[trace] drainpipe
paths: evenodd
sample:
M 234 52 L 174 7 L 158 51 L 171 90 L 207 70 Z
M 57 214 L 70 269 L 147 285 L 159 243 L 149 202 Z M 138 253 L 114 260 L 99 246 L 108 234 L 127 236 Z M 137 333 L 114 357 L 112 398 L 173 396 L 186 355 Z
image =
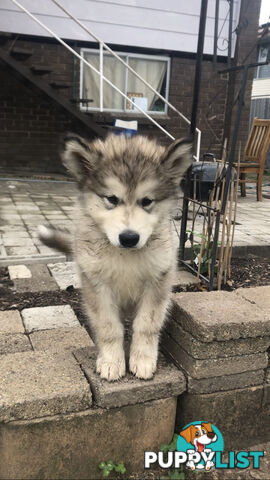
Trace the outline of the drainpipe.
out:
M 205 31 L 207 12 L 208 0 L 202 0 L 201 3 L 200 18 L 198 39 L 197 46 L 197 53 L 194 84 L 193 91 L 192 116 L 191 114 L 190 133 L 193 139 L 194 137 L 196 129 L 197 114 L 199 98 L 201 78 L 201 73 L 203 54 Z M 182 218 L 181 223 L 180 242 L 179 255 L 181 260 L 185 260 L 185 253 L 186 231 L 188 211 L 188 196 L 190 181 L 190 171 L 187 175 L 185 193 L 183 201 Z

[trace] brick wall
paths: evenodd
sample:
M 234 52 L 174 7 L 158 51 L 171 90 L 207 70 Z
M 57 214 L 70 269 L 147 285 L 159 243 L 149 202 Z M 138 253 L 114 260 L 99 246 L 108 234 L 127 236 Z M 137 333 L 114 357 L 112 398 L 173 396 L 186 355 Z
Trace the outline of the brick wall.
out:
M 68 131 L 75 131 L 86 137 L 91 135 L 85 127 L 62 108 L 58 107 L 54 102 L 21 78 L 3 64 L 0 64 L 1 85 L 0 96 L 0 161 L 1 171 L 14 170 L 53 172 L 63 171 L 59 158 L 59 145 L 61 137 Z M 211 60 L 203 60 L 200 98 L 197 125 L 202 131 L 202 142 L 201 153 L 211 151 L 219 155 L 224 137 L 230 137 L 232 129 L 234 114 L 232 107 L 236 93 L 239 88 L 239 75 L 221 75 L 214 71 Z M 14 37 L 3 47 L 7 49 L 14 45 L 32 50 L 33 54 L 28 60 L 24 61 L 24 65 L 40 64 L 52 66 L 53 72 L 43 78 L 47 81 L 67 81 L 73 85 L 59 93 L 70 99 L 75 95 L 79 98 L 79 62 L 73 59 L 72 55 L 60 45 L 53 42 L 36 39 Z M 190 119 L 191 112 L 195 62 L 194 58 L 185 58 L 171 54 L 170 101 L 186 116 Z M 240 24 L 242 18 L 242 27 L 237 47 L 237 56 L 238 62 L 242 61 L 256 42 L 260 0 L 242 0 Z M 188 135 L 188 125 L 169 109 L 168 115 L 157 120 L 176 137 Z M 243 143 L 247 137 L 250 103 L 250 95 L 253 72 L 250 72 L 239 137 Z M 139 117 L 139 132 L 151 136 L 157 136 L 162 143 L 168 143 L 167 137 L 143 119 Z M 90 114 L 97 123 L 112 125 L 114 116 L 109 114 Z M 256 54 L 256 47 L 247 59 L 254 61 Z M 224 63 L 219 63 L 217 70 L 225 67 Z
M 0 99 L 0 172 L 14 170 L 41 172 L 64 172 L 59 157 L 59 148 L 62 137 L 69 131 L 74 131 L 84 135 L 88 134 L 86 128 L 39 90 L 18 75 L 3 63 L 0 63 L 0 76 L 1 80 Z M 46 81 L 72 81 L 73 75 L 72 67 L 73 63 L 72 57 L 62 46 L 51 43 L 44 43 L 36 41 L 28 41 L 18 39 L 15 47 L 33 50 L 33 55 L 29 59 L 22 62 L 26 67 L 35 64 L 50 65 L 54 72 L 46 76 Z M 61 95 L 72 98 L 72 88 L 61 91 Z M 5 48 L 11 46 L 11 41 Z
M 239 26 L 239 33 L 236 48 L 236 56 L 233 64 L 239 65 L 257 62 L 257 43 L 259 16 L 260 12 L 261 0 L 242 0 L 241 6 Z M 228 93 L 226 105 L 226 112 L 224 130 L 224 138 L 231 140 L 237 108 L 237 104 L 236 100 L 240 89 L 242 77 L 242 72 L 230 73 L 228 84 Z M 241 149 L 242 153 L 248 136 L 251 98 L 252 83 L 254 75 L 254 68 L 249 70 L 244 103 L 241 117 L 238 141 L 238 146 L 241 141 Z

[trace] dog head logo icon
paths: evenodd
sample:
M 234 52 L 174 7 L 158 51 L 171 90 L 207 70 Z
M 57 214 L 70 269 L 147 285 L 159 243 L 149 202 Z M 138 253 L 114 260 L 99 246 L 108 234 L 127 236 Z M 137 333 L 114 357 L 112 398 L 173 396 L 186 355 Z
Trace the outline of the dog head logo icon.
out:
M 215 452 L 218 451 L 223 451 L 224 444 L 222 436 L 219 430 L 215 426 L 208 422 L 198 421 L 187 425 L 180 433 L 178 439 L 177 450 L 186 452 L 188 455 L 188 461 L 186 466 L 192 470 L 210 470 L 215 468 L 214 460 Z

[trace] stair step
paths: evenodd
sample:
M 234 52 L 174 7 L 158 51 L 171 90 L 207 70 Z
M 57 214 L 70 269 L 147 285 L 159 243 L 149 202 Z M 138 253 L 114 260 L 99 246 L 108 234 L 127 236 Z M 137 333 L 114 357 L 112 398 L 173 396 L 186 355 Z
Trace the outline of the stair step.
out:
M 71 104 L 72 103 L 79 104 L 83 104 L 88 105 L 86 104 L 90 103 L 94 102 L 94 100 L 89 98 L 90 99 L 78 98 L 74 98 L 70 99 Z
M 26 59 L 31 57 L 33 53 L 33 51 L 32 50 L 15 47 L 13 47 L 10 53 L 15 59 L 20 60 L 26 60 Z
M 60 91 L 56 88 L 52 88 L 47 81 L 42 78 L 42 76 L 35 75 L 30 71 L 31 63 L 29 66 L 25 66 L 22 61 L 18 61 L 10 55 L 10 53 L 3 48 L 0 47 L 0 60 L 11 67 L 15 72 L 28 81 L 37 89 L 45 94 L 58 105 L 65 109 L 72 117 L 89 128 L 91 137 L 96 136 L 104 138 L 106 133 L 104 129 L 100 126 L 88 116 L 81 112 L 77 108 L 73 106 L 67 98 L 59 93 Z M 73 84 L 71 82 L 65 84 L 65 88 L 72 87 Z M 63 85 L 63 82 L 58 82 L 62 85 Z
M 72 82 L 64 82 L 58 81 L 54 81 L 50 83 L 50 85 L 52 88 L 59 89 L 64 89 L 72 87 Z
M 52 72 L 53 70 L 53 68 L 51 66 L 41 65 L 36 64 L 31 66 L 31 71 L 35 74 L 40 75 L 44 75 Z
M 4 32 L 0 32 L 0 45 L 4 45 L 8 40 L 12 38 L 12 34 L 10 33 Z

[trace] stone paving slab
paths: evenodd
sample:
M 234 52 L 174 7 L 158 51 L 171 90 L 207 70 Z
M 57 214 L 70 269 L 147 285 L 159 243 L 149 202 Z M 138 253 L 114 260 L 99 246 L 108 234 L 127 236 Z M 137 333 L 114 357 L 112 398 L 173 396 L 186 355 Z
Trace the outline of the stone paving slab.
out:
M 26 331 L 28 333 L 39 330 L 57 329 L 61 328 L 74 327 L 79 327 L 80 325 L 78 320 L 72 308 L 68 305 L 62 305 L 58 306 L 38 307 L 23 309 L 21 313 Z
M 53 277 L 61 290 L 65 290 L 68 286 L 73 285 L 74 288 L 80 288 L 80 283 L 76 269 L 75 262 L 63 262 L 65 263 L 60 263 L 48 264 L 48 267 Z
M 37 263 L 41 263 L 45 264 L 53 262 L 64 262 L 66 259 L 66 255 L 56 254 L 52 252 L 44 254 L 37 254 L 29 256 L 21 255 L 12 256 L 8 256 L 4 249 L 1 254 L 0 261 L 0 266 L 5 266 L 21 264 L 28 264 L 28 265 Z
M 243 298 L 250 302 L 250 303 L 255 304 L 267 314 L 269 314 L 270 308 L 270 285 L 266 286 L 262 286 L 247 288 L 240 288 L 236 290 L 236 294 L 238 294 Z
M 187 376 L 187 390 L 191 393 L 196 393 L 194 394 L 203 393 L 210 393 L 222 391 L 231 390 L 259 385 L 263 385 L 265 374 L 264 370 L 260 369 L 255 371 L 249 371 L 232 375 L 224 375 L 217 377 L 206 378 L 198 379 Z
M 14 266 L 9 266 L 8 269 L 9 275 L 11 280 L 20 279 L 31 278 L 32 276 L 31 270 L 26 266 L 24 265 L 12 265 Z
M 165 333 L 166 340 L 166 344 L 162 344 L 164 349 L 175 361 L 183 369 L 192 377 L 197 379 L 223 376 L 226 375 L 231 375 L 253 370 L 258 370 L 266 368 L 268 363 L 268 358 L 267 353 L 262 353 L 247 355 L 243 355 L 221 358 L 195 359 L 192 357 L 175 342 L 170 336 Z
M 270 316 L 256 305 L 251 303 L 243 298 L 241 298 L 239 294 L 221 291 L 213 291 L 215 292 L 177 293 L 172 296 L 175 303 L 171 315 L 174 320 L 185 330 L 192 334 L 197 339 L 204 342 L 220 341 L 224 341 L 241 338 L 268 336 L 270 335 Z
M 28 337 L 27 335 L 21 333 L 5 334 L 0 333 L 0 355 L 2 355 L 13 354 L 17 352 L 21 352 L 32 351 L 32 347 Z
M 9 310 L 7 311 L 0 311 L 0 334 L 4 334 L 23 333 L 25 332 L 22 320 L 19 311 L 15 310 Z
M 84 372 L 90 384 L 94 399 L 98 406 L 106 408 L 118 407 L 126 405 L 130 405 L 155 399 L 165 398 L 177 396 L 185 391 L 186 383 L 183 373 L 161 355 L 159 359 L 157 371 L 153 379 L 145 381 L 136 378 L 132 375 L 128 373 L 124 378 L 116 382 L 108 382 L 95 373 L 96 348 L 83 348 L 73 353 Z
M 72 351 L 84 347 L 93 347 L 94 343 L 86 331 L 83 327 L 53 329 L 52 330 L 36 331 L 30 334 L 30 338 L 34 351 L 49 351 L 52 353 L 56 353 L 62 351 L 68 350 Z
M 59 290 L 58 285 L 50 274 L 46 265 L 42 264 L 34 264 L 27 267 L 31 274 L 31 278 L 16 278 L 13 280 L 14 286 L 17 292 L 29 292 L 50 291 Z
M 23 256 L 21 255 L 26 256 L 37 254 L 38 252 L 37 248 L 33 245 L 34 246 L 26 246 L 10 247 L 6 246 L 5 248 L 8 255 L 13 256 Z
M 180 268 L 176 273 L 174 279 L 174 287 L 180 286 L 183 287 L 189 286 L 191 285 L 200 283 L 200 279 L 198 279 L 195 275 L 183 268 Z
M 11 236 L 12 235 L 7 236 L 3 235 L 3 242 L 6 248 L 7 247 L 25 247 L 23 246 L 30 247 L 34 247 L 34 243 L 32 239 L 28 237 L 28 238 L 25 236 L 19 236 L 15 235 Z
M 264 352 L 270 347 L 270 336 L 247 338 L 241 338 L 233 340 L 221 341 L 212 341 L 210 346 L 208 342 L 204 342 L 199 340 L 183 329 L 180 324 L 176 322 L 173 318 L 170 318 L 165 325 L 165 331 L 173 338 L 175 342 L 187 351 L 192 357 L 200 359 L 218 357 L 225 357 L 239 355 L 243 355 Z M 166 341 L 164 337 L 164 342 Z
M 72 354 L 68 352 L 55 355 L 48 352 L 28 352 L 24 353 L 17 353 L 0 357 L 0 421 L 6 422 L 13 420 L 27 419 L 43 417 L 49 415 L 65 414 L 70 412 L 81 411 L 90 407 L 92 403 L 92 397 L 89 385 L 86 380 L 84 375 Z

